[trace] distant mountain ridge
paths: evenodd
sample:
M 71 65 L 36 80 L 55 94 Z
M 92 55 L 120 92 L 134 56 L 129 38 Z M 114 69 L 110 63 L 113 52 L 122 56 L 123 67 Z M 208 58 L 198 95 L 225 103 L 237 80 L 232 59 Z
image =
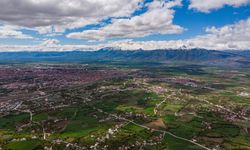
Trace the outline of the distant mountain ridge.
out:
M 211 62 L 222 63 L 229 63 L 250 64 L 250 58 L 242 53 L 237 53 L 237 51 L 221 51 L 201 49 L 192 49 L 186 50 L 182 49 L 172 50 L 174 49 L 168 50 L 119 50 L 112 48 L 104 48 L 97 51 L 80 51 L 58 52 L 0 52 L 0 62 L 4 63 L 31 62 L 63 62 L 77 62 L 100 61 L 136 61 L 159 62 L 175 61 L 200 62 L 206 62 L 213 63 Z
M 244 57 L 249 57 L 250 59 L 250 50 L 240 50 L 236 51 L 226 51 L 228 52 L 240 55 Z

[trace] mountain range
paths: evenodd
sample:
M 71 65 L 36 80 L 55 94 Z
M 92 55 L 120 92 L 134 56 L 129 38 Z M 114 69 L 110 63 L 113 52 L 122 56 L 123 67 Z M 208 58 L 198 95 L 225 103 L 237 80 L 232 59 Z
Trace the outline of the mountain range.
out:
M 127 62 L 125 61 L 136 62 L 187 62 L 212 64 L 225 65 L 237 64 L 238 65 L 250 65 L 250 51 L 221 51 L 201 49 L 181 49 L 173 50 L 175 49 L 159 50 L 122 50 L 111 48 L 105 48 L 95 51 L 87 51 L 79 50 L 63 52 L 47 52 L 43 51 L 34 52 L 36 51 L 29 52 L 25 51 L 21 52 L 0 52 L 0 63 L 22 63 L 35 62 L 39 63 L 48 62 L 55 62 L 78 63 L 96 62 L 109 61 L 120 61 Z

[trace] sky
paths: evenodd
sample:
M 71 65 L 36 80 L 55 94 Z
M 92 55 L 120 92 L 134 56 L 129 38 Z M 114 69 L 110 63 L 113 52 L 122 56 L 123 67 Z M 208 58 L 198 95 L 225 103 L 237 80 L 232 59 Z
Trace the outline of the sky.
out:
M 145 50 L 166 49 L 180 49 L 202 48 L 214 50 L 250 50 L 250 0 L 0 0 L 0 51 L 60 51 L 83 50 L 97 50 L 106 47 L 112 47 L 124 50 L 134 50 L 141 49 Z

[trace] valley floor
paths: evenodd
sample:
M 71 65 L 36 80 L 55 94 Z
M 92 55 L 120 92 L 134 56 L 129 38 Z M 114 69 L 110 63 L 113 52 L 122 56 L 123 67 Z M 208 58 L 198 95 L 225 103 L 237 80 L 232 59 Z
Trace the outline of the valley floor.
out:
M 41 149 L 50 150 L 71 149 L 116 150 L 141 150 L 184 150 L 203 149 L 207 150 L 250 149 L 250 70 L 246 68 L 228 68 L 193 65 L 181 65 L 133 66 L 100 65 L 56 64 L 28 64 L 24 65 L 0 65 L 0 149 L 23 150 Z

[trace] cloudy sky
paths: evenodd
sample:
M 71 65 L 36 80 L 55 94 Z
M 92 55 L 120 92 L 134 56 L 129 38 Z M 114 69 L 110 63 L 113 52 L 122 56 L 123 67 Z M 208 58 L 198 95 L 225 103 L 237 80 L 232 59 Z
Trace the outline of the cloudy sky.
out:
M 242 50 L 250 49 L 250 0 L 0 0 L 0 51 L 15 51 L 32 50 L 36 51 L 41 50 L 65 51 L 78 49 L 87 50 L 94 50 L 106 47 L 114 47 L 131 50 L 138 49 L 153 50 L 151 49 L 188 48 L 201 48 L 221 50 L 229 49 Z

